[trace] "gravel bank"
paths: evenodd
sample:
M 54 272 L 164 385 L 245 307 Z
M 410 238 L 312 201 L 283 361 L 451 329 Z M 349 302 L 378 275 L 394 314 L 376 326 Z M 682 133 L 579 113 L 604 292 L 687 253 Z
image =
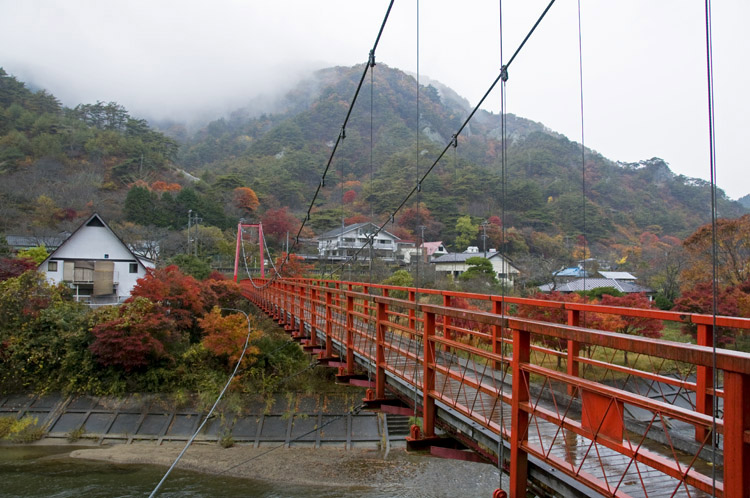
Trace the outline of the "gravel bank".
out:
M 499 479 L 497 469 L 491 465 L 443 459 L 406 453 L 404 449 L 392 449 L 384 459 L 384 453 L 378 450 L 360 449 L 346 450 L 339 448 L 281 448 L 271 451 L 267 448 L 254 448 L 250 446 L 236 446 L 225 449 L 217 445 L 192 445 L 180 461 L 179 468 L 217 475 L 229 475 L 235 477 L 298 485 L 338 487 L 358 487 L 377 488 L 393 496 L 466 496 L 489 497 L 497 487 Z M 164 444 L 160 446 L 144 443 L 75 450 L 69 455 L 74 458 L 98 460 L 121 464 L 154 464 L 169 467 L 185 444 Z

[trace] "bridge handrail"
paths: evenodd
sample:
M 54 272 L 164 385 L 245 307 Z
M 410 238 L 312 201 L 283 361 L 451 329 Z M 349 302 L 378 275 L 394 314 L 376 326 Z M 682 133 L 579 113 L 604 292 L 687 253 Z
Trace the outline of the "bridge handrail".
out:
M 672 322 L 713 325 L 714 321 L 713 315 L 652 309 L 622 307 L 616 306 L 557 301 L 456 291 L 377 284 L 368 284 L 360 282 L 348 282 L 329 280 L 301 279 L 288 280 L 304 286 L 313 286 L 323 284 L 353 285 L 373 289 L 386 289 L 390 291 L 400 291 L 411 292 L 426 295 L 436 295 L 461 298 L 489 302 L 502 302 L 510 304 L 533 306 L 583 312 L 590 312 L 635 317 L 651 318 Z M 716 326 L 750 330 L 750 318 L 716 315 Z M 377 295 L 365 293 L 360 293 L 367 296 L 372 297 Z

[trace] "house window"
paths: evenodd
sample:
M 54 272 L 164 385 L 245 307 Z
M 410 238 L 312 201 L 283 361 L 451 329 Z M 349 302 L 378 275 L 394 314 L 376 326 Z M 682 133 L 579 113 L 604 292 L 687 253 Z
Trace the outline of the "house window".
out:
M 138 264 L 136 263 L 130 263 L 129 266 L 129 273 L 133 274 L 138 272 Z
M 57 272 L 58 270 L 58 262 L 56 261 L 52 261 L 48 262 L 48 271 L 51 272 Z

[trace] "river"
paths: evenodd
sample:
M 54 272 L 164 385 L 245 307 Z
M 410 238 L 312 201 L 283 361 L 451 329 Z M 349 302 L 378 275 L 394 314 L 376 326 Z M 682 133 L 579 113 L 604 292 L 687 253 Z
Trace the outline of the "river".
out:
M 107 498 L 114 497 L 143 497 L 150 493 L 162 477 L 166 469 L 158 466 L 144 465 L 122 465 L 74 459 L 65 456 L 74 448 L 63 446 L 28 446 L 22 447 L 0 446 L 0 497 L 52 497 L 56 498 L 81 497 Z M 363 488 L 348 489 L 323 487 L 317 488 L 277 485 L 251 480 L 206 475 L 177 469 L 171 473 L 157 496 L 164 497 L 245 497 L 255 498 L 308 497 L 316 498 L 361 496 L 371 498 L 379 498 L 393 495 L 386 491 Z

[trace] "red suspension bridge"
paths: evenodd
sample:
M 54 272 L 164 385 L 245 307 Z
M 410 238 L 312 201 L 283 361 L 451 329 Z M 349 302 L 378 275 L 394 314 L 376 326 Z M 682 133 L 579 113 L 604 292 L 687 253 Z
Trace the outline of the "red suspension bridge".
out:
M 414 427 L 408 444 L 445 456 L 469 458 L 466 451 L 445 449 L 448 435 L 486 460 L 501 464 L 510 481 L 510 496 L 521 497 L 533 492 L 541 496 L 685 496 L 750 497 L 750 354 L 711 348 L 714 326 L 750 330 L 750 319 L 603 306 L 338 281 L 277 279 L 259 282 L 266 285 L 244 287 L 245 296 L 282 325 L 324 364 L 339 368 L 339 380 L 369 387 L 364 403 L 372 409 L 422 416 L 422 429 Z M 698 327 L 698 344 L 677 343 L 586 328 L 586 316 L 591 313 L 650 318 Z M 521 318 L 511 313 L 519 306 L 555 308 L 567 313 L 567 325 Z M 545 338 L 563 342 L 563 351 L 543 346 Z M 722 388 L 712 389 L 714 368 Z M 456 304 L 470 302 L 472 310 Z
M 328 280 L 283 278 L 282 268 L 270 279 L 251 279 L 244 288 L 245 296 L 286 328 L 320 363 L 339 368 L 339 380 L 369 387 L 364 402 L 368 408 L 422 417 L 421 427 L 414 425 L 408 442 L 411 447 L 426 448 L 439 455 L 471 459 L 473 454 L 497 464 L 509 477 L 509 496 L 607 496 L 628 497 L 683 496 L 750 497 L 750 354 L 715 348 L 714 333 L 720 328 L 750 329 L 750 319 L 551 301 Z M 411 201 L 418 207 L 423 183 L 456 141 L 497 84 L 501 89 L 502 184 L 506 179 L 505 91 L 509 68 L 556 0 L 551 0 L 507 63 L 501 53 L 501 69 L 495 80 L 431 165 L 420 171 L 417 152 L 414 185 L 398 206 L 368 238 L 368 244 Z M 671 342 L 598 330 L 593 315 L 653 319 L 697 328 L 697 344 Z M 292 247 L 293 253 L 325 182 L 367 73 L 375 67 L 375 53 L 392 6 L 391 1 L 338 135 Z M 710 11 L 707 1 L 706 25 L 712 192 L 712 222 L 716 231 L 714 143 Z M 567 324 L 554 323 L 519 317 L 517 307 L 549 307 L 567 315 Z M 585 241 L 586 151 L 583 142 L 583 83 L 581 64 L 581 148 L 583 235 Z M 416 112 L 419 129 L 419 71 L 417 62 Z M 238 229 L 238 257 L 243 228 Z M 581 52 L 579 3 L 579 62 Z M 343 264 L 356 260 L 358 251 Z

